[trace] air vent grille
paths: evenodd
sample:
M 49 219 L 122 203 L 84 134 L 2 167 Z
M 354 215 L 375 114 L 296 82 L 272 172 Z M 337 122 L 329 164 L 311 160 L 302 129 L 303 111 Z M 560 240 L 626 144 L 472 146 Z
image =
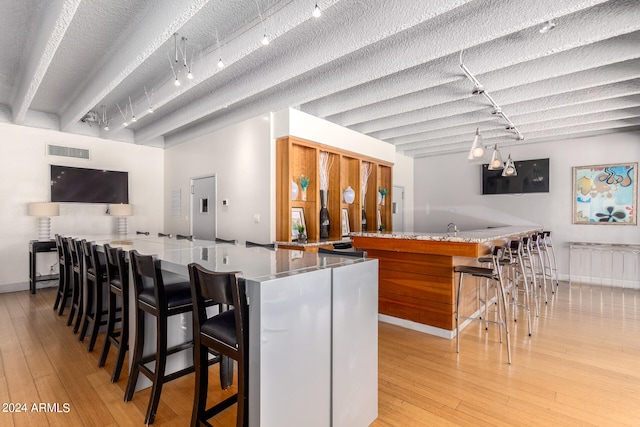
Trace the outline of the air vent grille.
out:
M 77 158 L 84 159 L 90 159 L 90 149 L 85 149 L 70 147 L 47 144 L 47 154 L 53 156 L 57 156 Z

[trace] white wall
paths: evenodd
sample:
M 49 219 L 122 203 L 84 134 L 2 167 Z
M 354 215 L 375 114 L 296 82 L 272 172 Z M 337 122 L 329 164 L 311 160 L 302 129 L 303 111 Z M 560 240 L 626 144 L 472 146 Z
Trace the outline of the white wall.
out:
M 460 230 L 467 230 L 501 225 L 538 224 L 551 231 L 558 256 L 559 271 L 566 276 L 568 272 L 568 241 L 602 242 L 636 244 L 640 243 L 640 226 L 572 225 L 572 167 L 577 166 L 640 161 L 640 132 L 630 132 L 562 141 L 508 147 L 503 150 L 503 156 L 511 152 L 513 160 L 544 158 L 550 158 L 550 193 L 511 195 L 481 195 L 481 166 L 469 164 L 464 153 L 426 158 L 415 159 L 415 232 L 444 232 L 448 222 L 455 222 Z
M 396 159 L 393 170 L 393 185 L 404 187 L 405 198 L 404 199 L 404 230 L 393 230 L 396 231 L 403 231 L 410 232 L 414 230 L 414 192 L 414 159 L 410 157 L 397 153 L 396 154 Z
M 191 178 L 215 175 L 217 188 L 216 210 L 217 214 L 217 236 L 222 238 L 268 242 L 273 240 L 271 233 L 272 211 L 271 195 L 272 187 L 271 170 L 272 158 L 271 154 L 270 121 L 268 115 L 251 119 L 165 150 L 165 208 L 165 232 L 190 234 L 190 196 L 189 187 Z M 171 207 L 171 192 L 175 190 L 181 190 L 181 216 L 172 216 Z M 260 223 L 254 223 L 254 214 L 260 214 Z M 229 199 L 229 206 L 222 207 L 222 199 Z
M 0 213 L 0 232 L 2 239 L 0 246 L 0 292 L 27 289 L 28 275 L 28 241 L 37 238 L 37 218 L 27 216 L 27 206 L 30 202 L 50 200 L 50 164 L 124 171 L 129 172 L 129 202 L 134 205 L 134 216 L 128 218 L 129 230 L 143 229 L 151 231 L 160 230 L 162 223 L 162 196 L 163 150 L 120 142 L 108 141 L 93 137 L 63 133 L 52 130 L 33 128 L 0 123 L 0 198 L 2 202 Z M 61 205 L 59 217 L 52 218 L 52 235 L 56 233 L 74 236 L 115 233 L 115 219 L 105 214 L 106 204 L 88 204 L 66 203 Z M 90 149 L 91 160 L 75 159 L 46 155 L 46 144 L 52 144 Z M 44 254 L 38 256 L 38 273 L 48 274 L 49 268 L 55 261 L 55 256 Z
M 273 114 L 274 123 L 273 128 L 273 137 L 295 136 L 315 142 L 394 163 L 396 158 L 395 147 L 388 143 L 357 132 L 297 110 L 289 108 Z

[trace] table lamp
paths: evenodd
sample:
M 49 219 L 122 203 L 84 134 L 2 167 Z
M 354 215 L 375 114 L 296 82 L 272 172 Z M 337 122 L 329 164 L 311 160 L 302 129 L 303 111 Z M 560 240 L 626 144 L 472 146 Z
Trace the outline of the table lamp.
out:
M 133 215 L 133 205 L 129 204 L 109 204 L 109 212 L 111 216 L 117 217 L 118 222 L 117 224 L 118 234 L 122 236 L 127 235 L 127 217 Z
M 50 238 L 51 230 L 50 221 L 51 221 L 50 217 L 55 216 L 59 216 L 59 203 L 43 202 L 35 202 L 33 203 L 29 203 L 28 208 L 28 215 L 38 217 L 38 240 L 43 241 L 51 240 Z

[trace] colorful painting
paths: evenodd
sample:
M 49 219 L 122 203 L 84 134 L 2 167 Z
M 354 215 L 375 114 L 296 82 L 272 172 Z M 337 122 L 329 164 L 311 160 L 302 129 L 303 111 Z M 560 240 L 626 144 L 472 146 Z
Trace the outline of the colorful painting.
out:
M 638 163 L 629 163 L 625 164 L 616 164 L 573 167 L 573 224 L 637 225 L 637 169 Z

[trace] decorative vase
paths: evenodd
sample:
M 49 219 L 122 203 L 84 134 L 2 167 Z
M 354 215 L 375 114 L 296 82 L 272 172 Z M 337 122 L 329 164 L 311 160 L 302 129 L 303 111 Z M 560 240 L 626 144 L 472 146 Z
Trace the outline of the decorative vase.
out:
M 321 207 L 320 212 L 320 239 L 328 239 L 330 230 L 330 222 L 329 213 L 327 208 L 327 204 L 328 194 L 327 190 L 320 190 Z
M 343 192 L 343 198 L 346 204 L 351 204 L 354 202 L 355 198 L 355 192 L 349 185 Z
M 299 189 L 298 190 L 298 186 L 293 180 L 292 183 L 292 200 L 297 200 Z
M 362 232 L 366 232 L 367 230 L 367 219 L 365 210 L 363 207 L 362 212 Z
M 306 201 L 307 199 L 307 191 L 306 193 L 307 188 L 305 187 L 303 187 L 301 193 L 301 199 L 302 201 Z
M 381 202 L 380 204 L 383 206 L 385 205 L 385 201 L 386 195 L 382 195 Z
M 307 241 L 307 235 L 303 233 L 299 233 L 298 236 L 297 241 L 300 243 L 306 243 Z
M 378 205 L 381 205 L 382 203 L 383 197 L 381 193 L 379 192 L 377 192 L 377 201 Z

